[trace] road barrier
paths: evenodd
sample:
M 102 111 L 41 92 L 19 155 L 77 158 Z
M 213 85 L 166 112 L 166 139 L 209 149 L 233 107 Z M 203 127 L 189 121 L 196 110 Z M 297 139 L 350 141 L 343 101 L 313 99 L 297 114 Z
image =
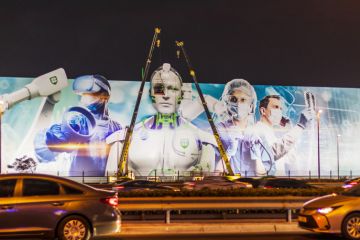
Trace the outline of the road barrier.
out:
M 284 197 L 167 197 L 135 198 L 119 198 L 119 203 L 118 208 L 122 211 L 158 211 L 160 210 L 165 212 L 165 221 L 168 225 L 171 221 L 171 211 L 178 210 L 242 210 L 247 209 L 251 210 L 255 209 L 260 210 L 266 210 L 270 209 L 275 210 L 287 210 L 286 220 L 291 223 L 292 217 L 292 211 L 300 209 L 304 203 L 315 197 L 302 197 L 286 196 Z

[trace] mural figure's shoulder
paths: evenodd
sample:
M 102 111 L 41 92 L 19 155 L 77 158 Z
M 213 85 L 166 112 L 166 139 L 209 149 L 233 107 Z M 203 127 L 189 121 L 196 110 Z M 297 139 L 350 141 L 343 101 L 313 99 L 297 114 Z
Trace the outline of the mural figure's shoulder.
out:
M 109 135 L 106 139 L 106 144 L 111 144 L 115 142 L 122 141 L 126 140 L 125 139 L 126 132 L 126 128 L 123 128 L 123 129 L 116 131 Z

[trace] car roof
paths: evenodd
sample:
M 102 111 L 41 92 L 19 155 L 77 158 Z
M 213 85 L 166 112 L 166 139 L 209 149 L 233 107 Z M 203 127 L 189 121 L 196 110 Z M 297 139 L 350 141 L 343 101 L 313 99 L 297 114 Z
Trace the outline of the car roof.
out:
M 151 181 L 143 180 L 136 179 L 138 180 L 132 180 L 119 182 L 115 182 L 115 184 L 120 185 L 128 185 L 134 183 L 142 183 L 146 182 L 147 183 Z
M 85 184 L 80 183 L 63 177 L 52 175 L 47 174 L 31 173 L 10 173 L 6 174 L 0 174 L 0 180 L 6 178 L 31 178 L 36 178 L 49 180 L 53 180 L 58 182 L 76 186 L 87 190 L 96 190 L 96 189 L 92 187 Z
M 356 178 L 347 179 L 350 181 L 355 181 L 358 180 L 356 181 L 360 180 L 360 177 L 356 177 Z
M 203 180 L 204 179 L 226 179 L 226 177 L 224 176 L 204 176 Z
M 241 181 L 260 181 L 261 179 L 252 178 L 248 177 L 242 177 L 236 180 Z
M 290 178 L 263 178 L 263 180 L 268 181 L 283 181 L 292 182 L 290 181 L 297 182 L 305 182 L 305 181 L 301 179 L 292 178 L 288 179 Z

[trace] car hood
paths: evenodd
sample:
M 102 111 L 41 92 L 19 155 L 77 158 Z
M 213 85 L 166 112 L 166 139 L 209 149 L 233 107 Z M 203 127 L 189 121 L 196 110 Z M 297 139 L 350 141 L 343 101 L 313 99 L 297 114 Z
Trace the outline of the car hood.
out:
M 348 196 L 339 195 L 335 194 L 330 194 L 332 195 L 327 195 L 313 199 L 305 203 L 303 207 L 306 208 L 320 208 L 334 206 L 332 205 L 343 203 L 354 199 L 354 197 Z

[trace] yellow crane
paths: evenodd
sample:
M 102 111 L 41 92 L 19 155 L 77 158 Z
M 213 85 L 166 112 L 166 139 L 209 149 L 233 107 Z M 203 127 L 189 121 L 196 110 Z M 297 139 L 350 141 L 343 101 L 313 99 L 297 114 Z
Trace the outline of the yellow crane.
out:
M 160 47 L 160 42 L 159 35 L 161 31 L 160 28 L 156 28 L 153 37 L 152 42 L 143 73 L 142 74 L 142 79 L 139 91 L 132 116 L 130 125 L 127 129 L 122 150 L 118 166 L 117 178 L 128 175 L 128 156 L 131 139 L 137 116 L 144 87 L 152 60 L 153 53 L 155 46 Z M 176 45 L 180 50 L 177 51 L 177 55 L 179 56 L 181 51 L 186 61 L 187 65 L 189 69 L 189 73 L 193 80 L 199 95 L 214 136 L 219 150 L 220 155 L 224 162 L 227 170 L 227 175 L 233 176 L 234 173 L 231 167 L 230 162 L 220 138 L 219 134 L 214 123 L 211 115 L 202 92 L 197 80 L 196 74 L 190 63 L 190 61 L 184 47 L 184 42 L 180 41 L 176 41 Z

